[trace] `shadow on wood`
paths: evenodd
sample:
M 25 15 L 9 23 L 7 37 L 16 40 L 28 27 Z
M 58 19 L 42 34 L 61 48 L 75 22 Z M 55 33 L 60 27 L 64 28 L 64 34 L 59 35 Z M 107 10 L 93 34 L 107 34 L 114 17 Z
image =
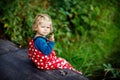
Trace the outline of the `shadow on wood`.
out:
M 13 43 L 7 40 L 0 40 L 0 80 L 88 80 L 88 79 L 81 75 L 73 71 L 66 69 L 52 70 L 48 70 L 46 71 L 37 69 L 36 67 L 28 57 L 27 54 L 27 49 L 23 49 L 17 48 L 17 46 Z

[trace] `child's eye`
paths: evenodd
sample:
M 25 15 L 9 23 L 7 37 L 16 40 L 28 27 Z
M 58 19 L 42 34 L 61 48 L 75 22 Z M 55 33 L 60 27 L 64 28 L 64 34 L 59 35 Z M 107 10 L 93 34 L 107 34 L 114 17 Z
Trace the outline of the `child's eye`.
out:
M 49 28 L 51 27 L 46 27 Z
M 41 28 L 44 28 L 46 26 L 41 26 Z

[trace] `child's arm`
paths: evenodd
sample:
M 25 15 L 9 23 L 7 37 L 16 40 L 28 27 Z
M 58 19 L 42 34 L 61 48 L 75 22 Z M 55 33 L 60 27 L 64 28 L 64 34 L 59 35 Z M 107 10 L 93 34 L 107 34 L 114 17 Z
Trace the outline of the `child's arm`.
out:
M 51 34 L 49 40 L 53 42 L 54 42 L 54 34 Z
M 54 45 L 54 41 L 52 41 L 46 42 L 46 39 L 42 38 L 37 38 L 34 43 L 36 49 L 40 50 L 43 54 L 48 55 L 50 54 L 53 49 Z

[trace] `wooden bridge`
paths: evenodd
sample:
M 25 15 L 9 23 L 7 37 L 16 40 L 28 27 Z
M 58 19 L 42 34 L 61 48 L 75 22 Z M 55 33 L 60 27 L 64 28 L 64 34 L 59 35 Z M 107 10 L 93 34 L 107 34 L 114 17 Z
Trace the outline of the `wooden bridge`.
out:
M 46 71 L 37 69 L 36 67 L 28 57 L 27 54 L 27 49 L 23 49 L 19 48 L 13 43 L 7 40 L 4 40 L 0 39 L 0 80 L 89 80 L 83 76 L 73 71 L 66 69 L 52 70 L 48 70 Z

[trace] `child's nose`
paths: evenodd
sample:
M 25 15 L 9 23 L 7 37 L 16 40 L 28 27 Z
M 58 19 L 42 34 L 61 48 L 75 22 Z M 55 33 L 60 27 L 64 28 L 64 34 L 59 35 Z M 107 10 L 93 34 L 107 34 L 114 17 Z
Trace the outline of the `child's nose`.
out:
M 47 29 L 48 28 L 45 28 L 45 32 Z

